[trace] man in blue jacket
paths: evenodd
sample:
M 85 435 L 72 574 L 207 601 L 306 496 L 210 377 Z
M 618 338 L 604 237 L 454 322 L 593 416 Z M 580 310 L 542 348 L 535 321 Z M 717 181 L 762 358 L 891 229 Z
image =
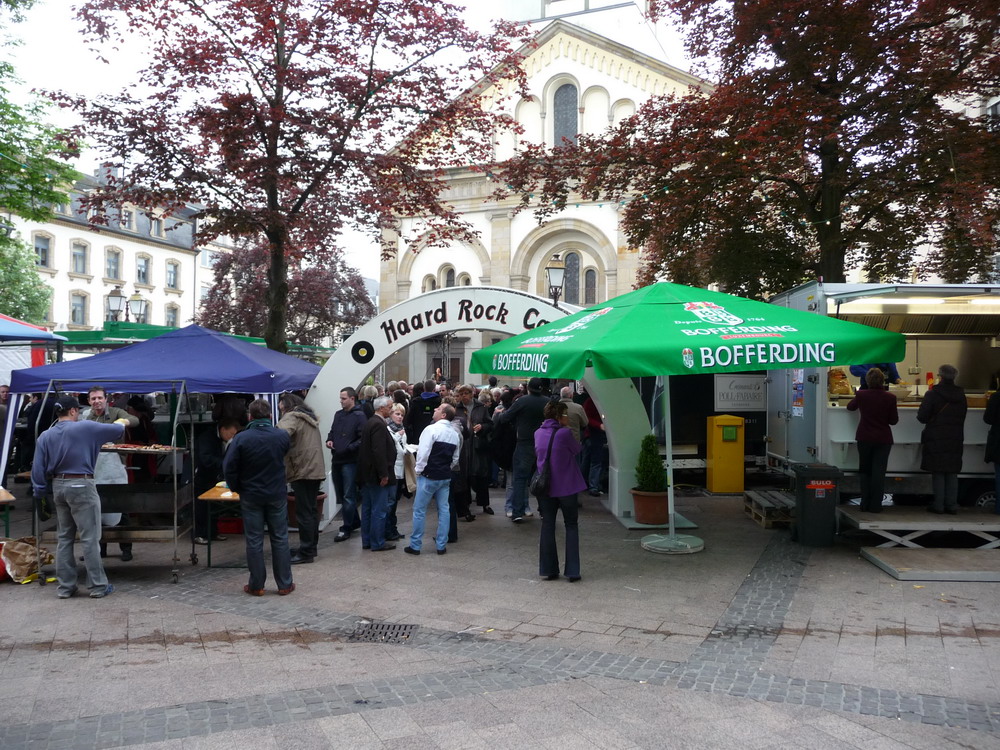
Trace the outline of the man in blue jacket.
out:
M 291 444 L 288 433 L 272 425 L 269 402 L 258 398 L 249 405 L 250 424 L 233 438 L 223 463 L 223 472 L 228 486 L 239 494 L 244 527 L 249 581 L 243 592 L 256 596 L 263 596 L 266 572 L 263 554 L 263 534 L 265 518 L 269 529 L 273 572 L 280 596 L 290 594 L 295 588 L 292 578 L 287 519 L 287 490 L 284 458 Z
M 349 539 L 353 531 L 359 529 L 361 525 L 357 507 L 357 465 L 363 430 L 368 419 L 362 407 L 356 403 L 357 394 L 353 387 L 346 387 L 340 391 L 341 410 L 336 413 L 325 445 L 332 451 L 331 470 L 331 477 L 338 500 L 342 507 L 342 526 L 333 541 L 340 542 Z

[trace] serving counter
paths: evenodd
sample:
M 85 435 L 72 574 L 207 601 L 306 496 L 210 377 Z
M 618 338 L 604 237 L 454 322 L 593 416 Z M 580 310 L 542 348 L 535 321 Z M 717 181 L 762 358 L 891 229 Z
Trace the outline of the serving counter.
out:
M 182 513 L 193 501 L 193 490 L 190 484 L 179 485 L 175 474 L 172 482 L 147 482 L 132 484 L 97 484 L 97 490 L 101 498 L 101 513 L 127 513 L 129 524 L 102 527 L 101 542 L 108 543 L 156 542 L 174 542 L 172 578 L 176 584 L 179 577 L 179 539 L 191 532 L 190 512 L 182 525 Z M 120 455 L 140 455 L 171 458 L 186 455 L 187 449 L 161 445 L 145 446 L 121 444 L 108 444 L 101 448 L 103 453 L 116 453 Z M 55 526 L 42 531 L 42 543 L 53 543 L 57 542 Z M 191 564 L 197 564 L 197 556 L 192 538 L 190 557 Z

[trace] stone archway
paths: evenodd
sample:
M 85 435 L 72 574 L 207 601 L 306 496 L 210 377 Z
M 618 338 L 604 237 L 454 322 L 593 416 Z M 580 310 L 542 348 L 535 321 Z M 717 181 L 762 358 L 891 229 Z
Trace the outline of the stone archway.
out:
M 515 335 L 565 316 L 567 312 L 552 305 L 550 301 L 527 293 L 496 287 L 453 287 L 429 292 L 396 304 L 366 323 L 341 345 L 320 371 L 307 396 L 307 403 L 317 414 L 324 439 L 339 405 L 339 391 L 345 387 L 357 387 L 385 360 L 399 351 L 422 340 L 452 332 L 474 329 Z M 600 380 L 585 378 L 584 383 L 603 416 L 608 436 L 610 488 L 605 504 L 625 525 L 631 525 L 632 501 L 628 491 L 632 484 L 640 436 L 649 430 L 649 419 L 639 395 L 630 379 Z M 323 526 L 331 520 L 339 507 L 332 501 L 324 506 Z M 332 484 L 327 482 L 328 497 L 333 498 Z M 323 450 L 329 472 L 329 453 Z

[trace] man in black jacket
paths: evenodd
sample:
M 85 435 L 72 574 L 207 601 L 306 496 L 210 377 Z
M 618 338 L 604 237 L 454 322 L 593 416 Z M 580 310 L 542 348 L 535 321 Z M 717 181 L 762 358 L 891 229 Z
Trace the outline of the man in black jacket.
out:
M 534 432 L 541 426 L 545 406 L 550 399 L 543 394 L 543 380 L 534 376 L 528 383 L 528 393 L 515 400 L 510 408 L 502 413 L 498 419 L 499 423 L 514 423 L 517 440 L 513 460 L 512 521 L 519 524 L 531 512 L 527 510 L 528 496 L 528 485 L 536 467 L 536 460 L 534 442 Z
M 223 460 L 233 438 L 240 430 L 240 422 L 231 418 L 223 418 L 217 425 L 211 424 L 195 436 L 195 450 L 196 464 L 193 482 L 194 492 L 196 498 L 224 479 L 223 472 Z M 210 507 L 211 503 L 196 499 L 194 511 L 195 544 L 208 544 L 209 535 L 213 541 L 221 541 L 227 538 L 216 533 L 215 519 L 211 518 Z
M 249 405 L 250 424 L 233 438 L 223 463 L 224 476 L 230 488 L 239 494 L 244 527 L 249 581 L 244 590 L 248 595 L 263 596 L 266 572 L 263 554 L 263 534 L 265 518 L 269 529 L 273 572 L 280 596 L 294 592 L 288 537 L 286 476 L 284 458 L 291 444 L 288 433 L 273 426 L 270 417 L 270 405 L 264 399 L 257 399 Z
M 358 454 L 361 442 L 361 435 L 367 419 L 362 407 L 356 403 L 357 395 L 354 388 L 346 387 L 340 391 L 341 410 L 335 414 L 326 445 L 332 452 L 331 477 L 338 500 L 342 507 L 342 526 L 333 541 L 341 542 L 350 538 L 352 532 L 361 527 L 357 507 L 357 484 L 356 479 Z
M 410 444 L 418 444 L 421 433 L 432 423 L 435 411 L 442 402 L 441 397 L 436 390 L 437 386 L 434 380 L 427 380 L 423 385 L 423 393 L 411 399 L 404 421 L 404 427 L 406 431 L 407 439 Z
M 395 443 L 388 429 L 386 421 L 390 414 L 393 402 L 391 398 L 383 396 L 375 399 L 373 403 L 374 412 L 364 427 L 358 461 L 358 478 L 361 486 L 362 504 L 361 524 L 362 548 L 379 551 L 395 549 L 396 545 L 385 542 L 385 520 L 390 496 L 395 494 L 395 473 L 396 451 Z

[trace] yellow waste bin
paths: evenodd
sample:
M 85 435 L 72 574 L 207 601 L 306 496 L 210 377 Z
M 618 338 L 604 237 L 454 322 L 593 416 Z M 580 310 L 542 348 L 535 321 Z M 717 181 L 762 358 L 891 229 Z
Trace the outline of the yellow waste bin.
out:
M 720 415 L 707 418 L 707 442 L 706 483 L 708 491 L 715 493 L 742 493 L 744 489 L 744 419 L 730 415 Z

